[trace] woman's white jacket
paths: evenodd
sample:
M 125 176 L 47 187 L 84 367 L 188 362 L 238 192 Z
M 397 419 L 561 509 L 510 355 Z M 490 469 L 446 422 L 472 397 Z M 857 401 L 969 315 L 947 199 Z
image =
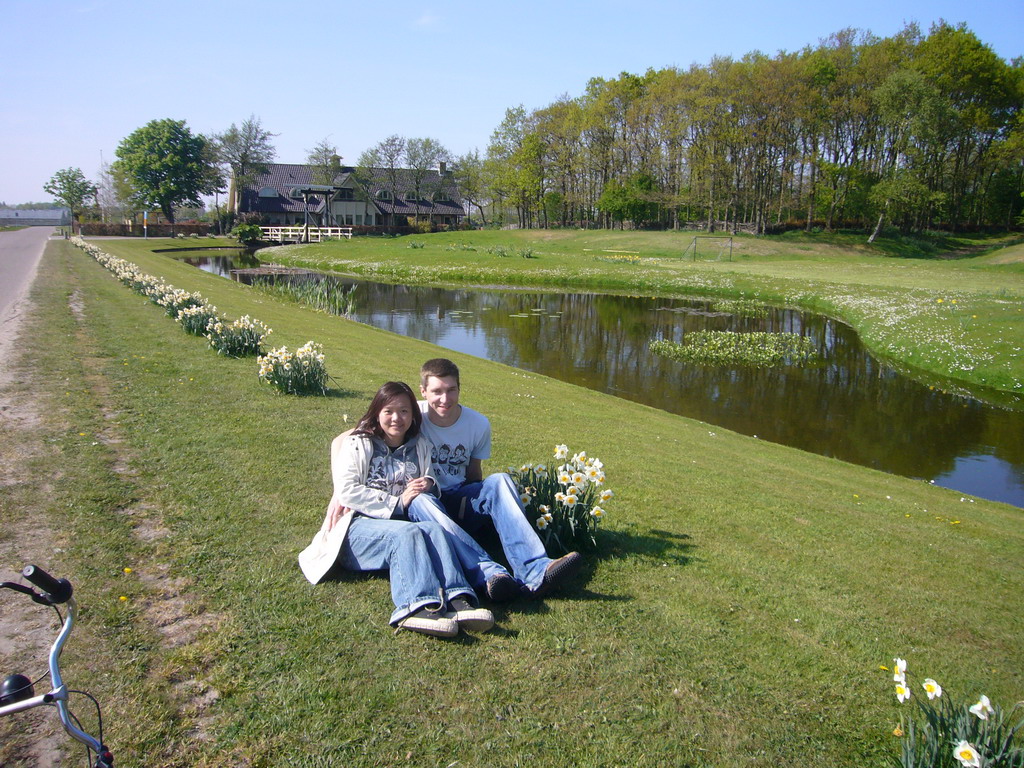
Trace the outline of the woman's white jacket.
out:
M 333 440 L 331 450 L 331 463 L 334 490 L 321 528 L 307 548 L 299 554 L 299 563 L 303 573 L 312 584 L 319 583 L 336 562 L 355 511 L 367 516 L 385 519 L 391 518 L 400 507 L 400 497 L 366 485 L 373 448 L 370 436 L 354 435 L 350 429 Z M 434 480 L 434 489 L 438 487 L 431 465 L 432 445 L 424 436 L 418 435 L 415 446 L 418 466 L 422 475 Z

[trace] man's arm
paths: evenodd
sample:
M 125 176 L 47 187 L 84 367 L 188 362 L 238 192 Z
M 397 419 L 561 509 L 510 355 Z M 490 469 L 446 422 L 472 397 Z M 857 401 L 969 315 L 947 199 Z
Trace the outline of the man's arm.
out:
M 466 471 L 465 478 L 465 482 L 468 483 L 480 482 L 483 478 L 482 469 L 482 463 L 480 459 L 474 458 L 469 461 Z

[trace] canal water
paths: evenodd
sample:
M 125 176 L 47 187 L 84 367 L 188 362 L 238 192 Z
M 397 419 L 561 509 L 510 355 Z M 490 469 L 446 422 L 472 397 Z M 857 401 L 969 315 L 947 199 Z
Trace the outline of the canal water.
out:
M 917 478 L 973 495 L 1024 507 L 1024 406 L 997 407 L 936 384 L 927 385 L 870 356 L 851 327 L 828 318 L 794 310 L 774 309 L 758 319 L 716 310 L 710 300 L 679 300 L 629 296 L 430 288 L 338 280 L 344 286 L 355 286 L 353 320 L 646 404 L 741 433 L 904 476 Z M 687 333 L 700 330 L 791 332 L 810 339 L 818 353 L 814 363 L 800 367 L 699 366 L 666 359 L 647 350 L 651 338 L 682 341 Z M 231 264 L 203 262 L 197 266 L 228 276 Z

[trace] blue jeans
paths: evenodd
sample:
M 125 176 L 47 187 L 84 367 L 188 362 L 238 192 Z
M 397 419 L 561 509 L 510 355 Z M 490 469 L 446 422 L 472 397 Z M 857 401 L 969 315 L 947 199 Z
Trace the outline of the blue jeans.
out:
M 432 522 L 414 522 L 392 519 L 381 519 L 359 515 L 351 522 L 338 560 L 345 569 L 356 571 L 389 570 L 392 598 L 396 608 L 389 621 L 392 625 L 423 607 L 435 605 L 462 594 L 476 605 L 476 597 L 465 576 L 442 528 Z
M 466 530 L 475 531 L 490 519 L 499 537 L 507 560 L 515 578 L 532 591 L 541 585 L 545 569 L 551 562 L 539 537 L 526 517 L 515 485 L 507 473 L 489 475 L 483 482 L 466 484 L 443 493 L 440 501 L 427 494 L 420 494 L 406 510 L 410 520 L 429 520 L 440 524 L 448 535 L 454 550 L 470 582 L 479 590 L 485 589 L 488 578 L 508 571 L 492 559 Z

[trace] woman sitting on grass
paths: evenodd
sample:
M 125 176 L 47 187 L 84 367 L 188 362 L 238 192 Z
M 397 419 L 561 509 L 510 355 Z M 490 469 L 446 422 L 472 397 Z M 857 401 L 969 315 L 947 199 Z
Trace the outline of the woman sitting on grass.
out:
M 332 444 L 332 469 L 334 492 L 321 530 L 298 558 L 304 574 L 313 584 L 320 582 L 336 562 L 351 571 L 389 570 L 393 602 L 397 606 L 390 619 L 392 626 L 442 637 L 456 636 L 461 628 L 486 632 L 494 623 L 492 612 L 477 607 L 477 598 L 447 540 L 443 529 L 434 522 L 409 522 L 404 511 L 420 493 L 436 493 L 437 485 L 431 473 L 431 444 L 419 434 L 422 417 L 412 390 L 403 382 L 389 382 L 382 386 L 355 428 L 336 437 Z

